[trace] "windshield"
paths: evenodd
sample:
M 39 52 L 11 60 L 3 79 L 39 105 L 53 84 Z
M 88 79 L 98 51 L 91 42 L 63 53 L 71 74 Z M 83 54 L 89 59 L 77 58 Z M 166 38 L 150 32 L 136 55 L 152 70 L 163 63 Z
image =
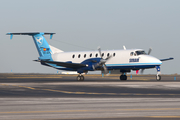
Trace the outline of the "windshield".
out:
M 146 55 L 145 51 L 136 51 L 135 53 L 138 55 Z

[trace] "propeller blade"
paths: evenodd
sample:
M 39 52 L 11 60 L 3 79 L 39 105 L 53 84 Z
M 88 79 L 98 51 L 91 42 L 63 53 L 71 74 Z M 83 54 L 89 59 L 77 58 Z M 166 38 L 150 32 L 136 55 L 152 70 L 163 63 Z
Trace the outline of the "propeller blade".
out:
M 99 46 L 98 49 L 101 59 L 102 58 L 101 49 Z
M 108 60 L 113 56 L 111 55 L 109 56 L 105 59 L 107 61 Z
M 148 54 L 149 56 L 152 50 L 152 48 L 149 48 Z
M 103 67 L 105 74 L 108 74 L 108 72 L 107 68 L 105 64 L 103 64 Z
M 143 74 L 145 69 L 141 69 L 141 74 Z
M 102 64 L 106 63 L 107 60 L 103 59 L 101 59 L 99 63 L 100 64 Z

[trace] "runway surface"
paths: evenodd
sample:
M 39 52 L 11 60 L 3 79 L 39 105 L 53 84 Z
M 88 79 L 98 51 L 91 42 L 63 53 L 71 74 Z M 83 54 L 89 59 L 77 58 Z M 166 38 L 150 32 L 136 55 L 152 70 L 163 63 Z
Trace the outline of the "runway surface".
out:
M 176 75 L 176 80 L 174 80 L 174 76 L 162 76 L 162 81 L 156 81 L 154 75 L 140 76 L 134 76 L 130 79 L 126 81 L 120 81 L 119 76 L 113 75 L 108 76 L 103 78 L 98 75 L 85 75 L 85 81 L 76 81 L 76 75 L 59 75 L 25 74 L 0 74 L 0 119 L 4 120 L 8 119 L 39 120 L 44 119 L 48 120 L 55 119 L 88 119 L 86 120 L 95 119 L 100 120 L 113 119 L 115 120 L 120 118 L 127 120 L 132 120 L 136 119 L 139 120 L 144 119 L 148 120 L 155 119 L 180 119 L 180 76 Z

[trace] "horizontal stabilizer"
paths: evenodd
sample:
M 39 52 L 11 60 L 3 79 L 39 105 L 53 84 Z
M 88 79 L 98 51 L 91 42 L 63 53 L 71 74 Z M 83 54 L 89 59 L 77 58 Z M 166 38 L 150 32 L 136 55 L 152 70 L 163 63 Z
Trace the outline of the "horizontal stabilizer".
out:
M 7 35 L 13 35 L 11 34 L 16 35 L 33 35 L 38 34 L 47 35 L 56 34 L 54 33 L 49 33 L 37 32 L 28 32 L 26 33 L 7 33 Z
M 13 35 L 28 35 L 33 36 L 38 34 L 43 35 L 50 35 L 50 39 L 52 39 L 53 34 L 56 34 L 54 33 L 48 33 L 44 32 L 46 33 L 42 32 L 26 32 L 24 33 L 8 33 L 5 35 L 11 35 L 10 39 L 12 39 Z
M 84 64 L 74 63 L 64 62 L 50 61 L 36 60 L 33 61 L 46 63 L 53 64 L 57 64 L 55 65 L 69 68 L 77 68 L 75 69 L 79 68 L 86 67 L 88 66 Z
M 164 59 L 160 59 L 160 61 L 162 61 L 173 60 L 175 58 L 168 58 Z

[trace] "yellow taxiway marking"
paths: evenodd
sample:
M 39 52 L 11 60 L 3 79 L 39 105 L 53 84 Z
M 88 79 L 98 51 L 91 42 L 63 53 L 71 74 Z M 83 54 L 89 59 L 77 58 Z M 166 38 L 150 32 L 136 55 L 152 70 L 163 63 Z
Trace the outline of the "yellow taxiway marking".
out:
M 49 111 L 16 111 L 4 112 L 0 112 L 0 114 L 11 114 L 9 113 L 15 114 L 30 113 L 65 113 L 80 112 L 94 112 L 109 111 L 159 111 L 174 110 L 180 110 L 180 108 L 147 108 L 143 109 L 111 109 L 105 110 L 107 109 L 102 109 L 98 110 L 100 109 L 90 110 L 65 110 Z M 146 116 L 149 117 L 173 117 L 171 116 Z
M 167 110 L 180 110 L 180 108 L 144 108 L 140 109 L 116 109 L 118 110 L 131 111 L 154 111 Z
M 8 86 L 10 85 L 4 84 L 0 84 L 4 86 Z
M 85 92 L 76 92 L 76 94 L 85 94 Z
M 151 93 L 153 94 L 146 93 L 148 94 L 138 93 L 104 93 L 90 92 L 83 92 L 79 91 L 75 92 L 69 91 L 58 90 L 48 89 L 44 89 L 31 87 L 25 86 L 15 85 L 1 84 L 0 85 L 5 86 L 12 86 L 24 88 L 34 90 L 41 90 L 54 92 L 58 92 L 68 94 L 85 94 L 100 95 L 129 95 L 142 96 L 146 96 L 144 95 L 151 96 L 155 96 L 168 95 L 169 96 L 180 95 L 180 94 L 155 94 Z
M 180 116 L 147 116 L 145 117 L 154 118 L 180 118 Z
M 19 111 L 5 112 L 0 112 L 0 114 L 4 114 L 15 113 L 57 113 L 70 112 L 86 112 L 89 110 L 61 110 L 59 111 Z

